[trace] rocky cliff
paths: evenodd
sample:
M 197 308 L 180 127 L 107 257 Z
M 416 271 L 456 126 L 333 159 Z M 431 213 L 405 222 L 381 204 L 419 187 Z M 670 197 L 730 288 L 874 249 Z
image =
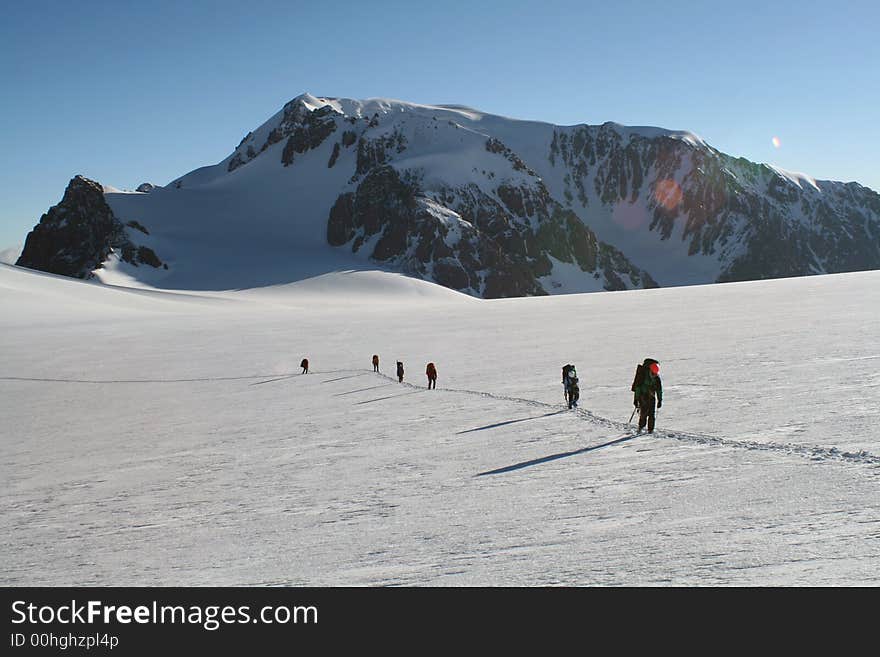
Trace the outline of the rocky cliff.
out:
M 101 268 L 106 260 L 115 252 L 120 260 L 135 266 L 143 264 L 156 269 L 164 264 L 150 247 L 136 244 L 130 236 L 130 229 L 147 235 L 147 229 L 135 220 L 125 226 L 114 214 L 105 199 L 103 186 L 78 174 L 71 180 L 60 203 L 50 209 L 28 235 L 24 247 L 15 265 L 77 278 L 92 278 L 94 270 Z

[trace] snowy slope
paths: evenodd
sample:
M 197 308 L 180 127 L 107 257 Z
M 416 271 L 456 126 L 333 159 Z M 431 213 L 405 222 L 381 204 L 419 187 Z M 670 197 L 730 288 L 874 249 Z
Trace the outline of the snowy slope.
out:
M 428 106 L 387 99 L 356 100 L 314 97 L 306 94 L 298 98 L 312 109 L 327 105 L 349 118 L 375 121 L 386 131 L 414 122 L 434 122 L 434 130 L 450 125 L 467 133 L 498 140 L 539 177 L 552 197 L 574 212 L 602 240 L 621 250 L 630 260 L 646 270 L 664 286 L 706 283 L 718 280 L 743 280 L 880 268 L 880 195 L 857 184 L 815 180 L 811 177 L 723 154 L 690 132 L 650 127 L 629 127 L 610 122 L 599 125 L 556 126 L 549 123 L 511 119 L 460 106 Z M 401 168 L 449 160 L 434 177 L 455 186 L 456 172 L 480 173 L 485 165 L 453 138 L 417 140 L 393 160 Z M 575 291 L 568 286 L 543 285 L 551 293 Z M 278 114 L 260 129 L 264 132 L 278 125 Z M 478 174 L 471 182 L 485 185 Z
M 22 245 L 18 245 L 0 249 L 0 263 L 10 265 L 14 264 L 21 254 L 22 249 Z
M 595 236 L 575 218 L 576 231 L 572 231 L 539 178 L 501 144 L 493 151 L 490 135 L 435 116 L 445 110 L 381 100 L 361 102 L 318 99 L 304 93 L 246 137 L 230 156 L 213 167 L 204 167 L 147 194 L 108 191 L 105 199 L 122 223 L 133 221 L 149 230 L 149 237 L 138 235 L 137 242 L 153 249 L 169 267 L 156 270 L 132 266 L 113 256 L 97 274 L 104 282 L 178 289 L 230 289 L 279 284 L 345 269 L 383 268 L 434 281 L 477 296 L 517 296 L 542 293 L 651 286 L 651 278 L 608 245 L 586 244 L 576 264 L 569 243 L 595 242 Z M 360 217 L 341 218 L 343 237 L 333 240 L 332 215 L 346 195 L 363 199 L 371 188 L 372 208 L 382 221 L 372 227 L 359 224 Z M 396 200 L 382 171 L 390 165 L 424 208 L 421 217 L 401 216 L 396 223 L 402 234 L 393 241 Z M 582 281 L 573 287 L 558 281 L 554 264 L 560 257 L 575 267 Z
M 135 193 L 77 177 L 29 236 L 18 265 L 125 286 L 214 291 L 281 285 L 341 271 L 387 271 L 437 283 L 472 296 L 490 298 L 632 289 L 880 269 L 880 195 L 857 184 L 823 181 L 721 153 L 690 132 L 614 124 L 562 126 L 507 118 L 453 105 L 428 106 L 381 98 L 362 100 L 316 97 L 303 93 L 246 136 L 224 161 L 186 174 L 163 187 L 142 184 Z
M 452 107 L 449 111 L 462 123 L 501 139 L 540 175 L 553 196 L 572 208 L 600 238 L 622 250 L 631 260 L 646 268 L 662 286 L 767 278 L 880 268 L 880 195 L 856 183 L 817 181 L 812 177 L 721 153 L 693 133 L 652 127 L 631 127 L 609 122 L 599 125 L 557 126 L 539 122 L 518 121 Z
M 118 289 L 0 266 L 2 394 L 0 581 L 5 584 L 425 584 L 431 585 L 640 584 L 880 584 L 880 445 L 876 335 L 880 334 L 880 275 L 876 272 L 684 288 L 483 301 L 394 274 L 341 273 L 300 284 L 236 292 L 170 293 Z M 630 437 L 630 383 L 635 363 L 649 355 L 660 360 L 666 397 L 655 436 Z M 582 378 L 582 410 L 563 411 L 558 372 L 563 362 L 576 362 Z M 369 371 L 373 352 L 389 375 L 397 358 L 406 362 L 405 384 Z M 431 359 L 440 371 L 437 391 L 422 389 L 424 365 Z M 311 360 L 312 374 L 298 375 L 302 356 Z

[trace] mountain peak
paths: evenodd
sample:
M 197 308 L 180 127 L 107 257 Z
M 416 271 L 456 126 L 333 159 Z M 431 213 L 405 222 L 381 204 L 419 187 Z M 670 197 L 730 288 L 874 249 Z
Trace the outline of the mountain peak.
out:
M 316 97 L 306 91 L 293 99 L 287 104 L 298 103 L 312 111 L 328 104 L 326 99 Z
M 127 193 L 76 178 L 71 189 L 83 190 L 36 232 L 50 239 L 28 240 L 22 258 L 111 282 L 191 289 L 224 289 L 282 284 L 345 269 L 376 269 L 403 273 L 481 297 L 615 290 L 880 268 L 880 195 L 855 185 L 822 181 L 821 188 L 812 178 L 722 154 L 693 133 L 648 126 L 626 126 L 613 122 L 565 126 L 501 117 L 459 104 L 427 105 L 379 97 L 359 100 L 302 93 L 245 137 L 220 164 L 200 168 L 148 193 Z M 43 252 L 64 253 L 64 262 Z M 79 232 L 68 231 L 73 218 Z

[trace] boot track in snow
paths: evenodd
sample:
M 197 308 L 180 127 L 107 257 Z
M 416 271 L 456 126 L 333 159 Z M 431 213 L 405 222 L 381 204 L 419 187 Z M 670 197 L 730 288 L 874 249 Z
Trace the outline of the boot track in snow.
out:
M 714 446 L 766 451 L 799 456 L 815 461 L 839 461 L 880 467 L 880 456 L 865 451 L 853 452 L 842 451 L 835 447 L 809 446 L 790 443 L 743 441 L 702 434 L 671 430 L 656 430 L 650 434 L 637 434 L 631 424 L 612 420 L 580 408 L 561 409 L 556 405 L 535 400 L 464 389 L 440 388 L 441 392 L 471 395 L 501 401 L 506 401 L 550 410 L 547 415 L 571 411 L 579 419 L 619 432 L 625 432 L 627 438 L 643 435 Z M 1 381 L 56 383 L 103 384 L 153 384 L 236 381 L 255 379 L 267 379 L 249 384 L 253 386 L 287 380 L 298 380 L 302 373 L 261 374 L 238 376 L 167 379 L 72 379 L 1 376 Z M 374 374 L 390 382 L 398 383 L 396 378 L 369 370 L 337 369 L 314 371 L 309 374 L 345 374 L 350 375 L 319 382 L 328 383 L 370 374 Z M 623 438 L 617 438 L 608 443 L 564 454 L 571 455 L 599 447 L 622 442 Z M 404 382 L 397 384 L 419 391 L 425 391 L 425 387 Z M 385 386 L 378 386 L 336 394 L 337 396 L 350 394 Z M 360 404 L 401 397 L 407 395 L 393 395 Z M 525 466 L 520 464 L 503 470 L 513 470 Z M 500 426 L 509 422 L 503 422 L 493 426 Z M 493 471 L 485 474 L 493 474 L 501 471 Z M 556 455 L 546 460 L 561 457 Z
M 853 452 L 845 452 L 833 447 L 809 446 L 787 443 L 741 441 L 713 436 L 672 430 L 656 430 L 650 434 L 637 434 L 631 424 L 615 421 L 595 414 L 585 409 L 576 408 L 572 411 L 579 419 L 620 432 L 628 432 L 627 438 L 643 435 L 689 442 L 698 444 L 741 449 L 768 451 L 799 456 L 816 461 L 832 460 L 876 466 L 880 466 L 880 457 L 867 451 Z M 478 396 L 501 401 L 506 401 L 523 404 L 538 408 L 559 409 L 558 405 L 550 404 L 534 400 L 465 389 L 442 388 L 443 391 Z M 622 437 L 600 446 L 622 442 Z M 592 448 L 585 448 L 564 455 L 572 455 Z M 395 382 L 397 380 L 380 373 L 380 376 Z M 509 466 L 509 470 L 526 466 Z M 401 384 L 416 388 L 420 388 L 408 383 Z M 493 471 L 485 474 L 494 474 L 500 471 Z M 561 457 L 557 455 L 548 460 Z

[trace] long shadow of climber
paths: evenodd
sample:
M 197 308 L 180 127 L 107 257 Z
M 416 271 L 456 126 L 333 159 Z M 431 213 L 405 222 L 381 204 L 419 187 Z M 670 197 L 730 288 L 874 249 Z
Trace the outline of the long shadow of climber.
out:
M 588 447 L 577 450 L 556 454 L 508 466 L 494 470 L 479 473 L 474 476 L 482 476 L 500 474 L 513 471 L 563 458 L 574 456 L 631 440 L 637 436 L 626 436 L 602 444 Z

